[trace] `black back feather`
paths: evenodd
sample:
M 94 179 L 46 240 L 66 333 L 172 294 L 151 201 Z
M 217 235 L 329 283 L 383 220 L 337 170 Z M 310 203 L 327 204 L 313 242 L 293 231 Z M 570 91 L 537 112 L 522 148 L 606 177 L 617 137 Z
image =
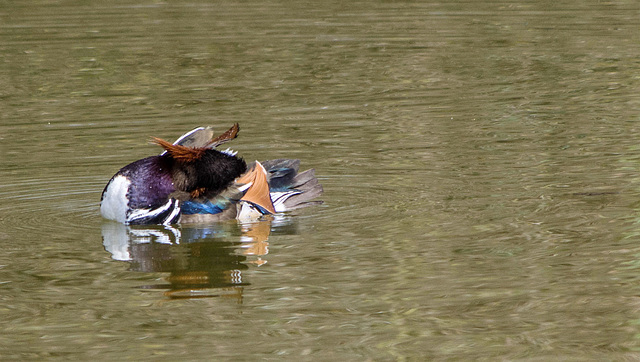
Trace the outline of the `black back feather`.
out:
M 197 189 L 205 189 L 207 196 L 215 195 L 231 185 L 234 180 L 241 175 L 246 172 L 247 168 L 245 161 L 241 158 L 224 153 L 211 149 L 207 149 L 199 159 L 192 162 L 184 163 L 175 160 L 172 168 L 174 184 L 177 190 L 191 192 Z

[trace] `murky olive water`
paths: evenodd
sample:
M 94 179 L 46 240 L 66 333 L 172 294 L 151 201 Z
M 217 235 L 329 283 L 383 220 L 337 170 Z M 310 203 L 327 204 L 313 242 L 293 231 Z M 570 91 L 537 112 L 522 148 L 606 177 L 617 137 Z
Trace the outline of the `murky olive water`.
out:
M 0 4 L 0 356 L 4 359 L 238 359 L 392 360 L 397 359 L 526 359 L 599 360 L 640 358 L 640 259 L 640 6 L 634 1 L 424 2 L 310 2 L 304 1 L 214 2 L 198 1 L 105 1 L 94 4 L 81 1 L 25 1 Z M 148 143 L 150 135 L 172 139 L 200 124 L 223 130 L 239 121 L 242 133 L 231 145 L 247 159 L 301 158 L 303 168 L 315 168 L 325 188 L 324 205 L 256 224 L 227 224 L 168 228 L 128 228 L 102 220 L 98 210 L 100 195 L 109 177 L 125 164 L 160 151 Z

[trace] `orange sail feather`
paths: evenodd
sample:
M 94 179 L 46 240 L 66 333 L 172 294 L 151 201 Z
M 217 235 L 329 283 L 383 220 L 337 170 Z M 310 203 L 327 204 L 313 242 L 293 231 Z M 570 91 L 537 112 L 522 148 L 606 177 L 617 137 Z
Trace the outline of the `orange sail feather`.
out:
M 266 171 L 260 163 L 256 161 L 254 168 L 237 179 L 237 182 L 245 184 L 251 183 L 252 184 L 241 199 L 242 200 L 253 203 L 263 208 L 272 214 L 276 212 L 271 199 L 269 185 L 267 180 Z

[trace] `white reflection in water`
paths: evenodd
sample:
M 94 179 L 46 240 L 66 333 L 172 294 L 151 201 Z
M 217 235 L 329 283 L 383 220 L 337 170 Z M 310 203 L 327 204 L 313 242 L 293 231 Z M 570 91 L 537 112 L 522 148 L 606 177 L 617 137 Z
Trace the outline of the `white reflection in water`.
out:
M 166 295 L 172 298 L 206 297 L 231 295 L 240 303 L 242 295 L 242 287 L 249 284 L 242 275 L 243 271 L 248 269 L 249 265 L 260 266 L 267 263 L 268 241 L 272 226 L 286 224 L 286 219 L 280 218 L 276 220 L 265 220 L 249 223 L 225 223 L 202 226 L 198 225 L 176 227 L 159 225 L 147 226 L 131 226 L 106 221 L 102 227 L 103 245 L 114 260 L 129 262 L 129 270 L 139 272 L 169 272 L 165 279 L 169 284 L 157 285 L 143 285 L 141 289 L 164 289 Z

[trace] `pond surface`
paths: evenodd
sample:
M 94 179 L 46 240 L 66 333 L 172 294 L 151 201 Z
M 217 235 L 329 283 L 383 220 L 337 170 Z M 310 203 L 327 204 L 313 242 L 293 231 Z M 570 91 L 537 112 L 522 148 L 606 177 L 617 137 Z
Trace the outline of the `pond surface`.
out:
M 2 3 L 0 16 L 0 359 L 127 359 L 334 360 L 507 359 L 616 360 L 640 358 L 640 11 L 637 0 L 492 2 L 284 1 L 239 2 L 115 0 L 101 1 L 26 1 Z M 172 139 L 199 125 L 211 125 L 220 132 L 240 122 L 240 136 L 230 145 L 246 159 L 300 158 L 303 169 L 314 168 L 325 190 L 324 204 L 253 224 L 129 228 L 102 220 L 99 213 L 100 194 L 109 178 L 123 165 L 160 151 L 148 142 L 151 136 Z

